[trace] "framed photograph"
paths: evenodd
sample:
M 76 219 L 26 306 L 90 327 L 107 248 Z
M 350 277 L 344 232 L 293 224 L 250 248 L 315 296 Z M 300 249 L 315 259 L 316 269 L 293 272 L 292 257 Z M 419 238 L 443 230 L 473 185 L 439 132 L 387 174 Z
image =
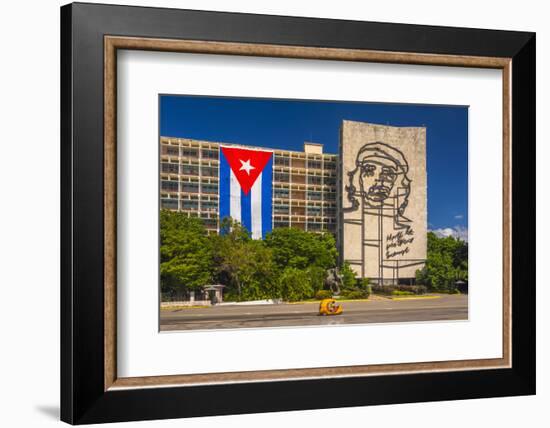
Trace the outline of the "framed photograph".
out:
M 61 7 L 61 185 L 62 199 L 61 366 L 61 420 L 78 424 L 535 394 L 535 37 L 533 33 L 75 3 Z

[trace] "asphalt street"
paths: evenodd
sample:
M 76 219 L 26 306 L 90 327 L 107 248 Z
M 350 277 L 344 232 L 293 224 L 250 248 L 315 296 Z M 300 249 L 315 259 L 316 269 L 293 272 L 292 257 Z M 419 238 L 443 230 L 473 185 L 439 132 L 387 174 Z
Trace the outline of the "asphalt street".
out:
M 468 295 L 438 295 L 430 298 L 406 298 L 394 300 L 380 298 L 367 301 L 356 301 L 340 302 L 344 310 L 341 315 L 331 316 L 318 316 L 319 303 L 313 302 L 294 304 L 264 305 L 221 305 L 203 308 L 193 308 L 161 309 L 160 314 L 160 331 L 271 327 L 350 324 L 455 320 L 468 320 Z

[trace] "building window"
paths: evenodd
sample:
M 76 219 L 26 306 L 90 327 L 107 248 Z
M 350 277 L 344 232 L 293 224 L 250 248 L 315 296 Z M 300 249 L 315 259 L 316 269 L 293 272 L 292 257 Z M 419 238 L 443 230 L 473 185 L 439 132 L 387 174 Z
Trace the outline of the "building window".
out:
M 182 209 L 185 210 L 189 210 L 196 211 L 199 209 L 199 205 L 197 200 L 182 200 L 181 203 Z
M 325 183 L 326 185 L 335 186 L 336 184 L 336 178 L 334 177 L 325 177 Z
M 331 207 L 329 208 L 325 208 L 324 211 L 324 215 L 326 216 L 330 216 L 332 217 L 336 215 L 336 209 Z
M 276 221 L 274 224 L 274 228 L 276 228 L 289 227 L 289 223 L 284 221 Z
M 287 166 L 287 168 L 290 164 L 290 159 L 286 157 L 278 156 L 276 154 L 275 159 L 275 165 L 278 166 Z
M 211 167 L 203 166 L 201 167 L 202 171 L 202 175 L 204 176 L 211 177 L 217 177 L 218 175 L 218 168 L 216 167 Z
M 336 193 L 334 192 L 325 192 L 325 199 L 328 200 L 332 201 L 336 200 Z
M 161 188 L 163 191 L 170 192 L 178 192 L 178 184 L 180 184 L 176 181 L 170 181 L 162 180 L 161 183 Z
M 322 193 L 320 192 L 312 191 L 307 193 L 307 200 L 313 200 L 318 201 L 322 200 Z
M 216 201 L 202 201 L 201 204 L 201 210 L 204 211 L 217 211 L 218 205 Z
M 176 146 L 164 146 L 164 144 L 161 148 L 161 153 L 164 155 L 174 156 L 178 156 L 179 154 L 179 148 Z
M 198 151 L 197 149 L 189 148 L 182 148 L 182 152 L 181 156 L 183 157 L 192 158 L 198 158 Z
M 202 152 L 202 158 L 207 159 L 218 159 L 218 152 L 217 150 L 213 150 L 203 149 Z
M 317 185 L 321 185 L 322 183 L 322 177 L 318 176 L 310 176 L 312 175 L 308 176 L 308 184 Z
M 288 183 L 289 181 L 289 174 L 287 173 L 275 173 L 275 181 L 280 182 Z
M 176 199 L 161 199 L 161 208 L 166 209 L 177 210 L 178 208 L 178 200 Z
M 308 223 L 308 230 L 314 231 L 318 231 L 322 230 L 322 224 L 320 223 Z
M 196 182 L 182 182 L 182 192 L 191 193 L 198 193 L 199 191 L 199 184 Z
M 161 166 L 161 170 L 163 173 L 178 174 L 179 170 L 179 165 L 174 163 L 162 163 Z
M 325 170 L 336 170 L 336 162 L 329 161 L 325 161 L 325 166 L 324 164 Z
M 288 194 L 290 193 L 288 189 L 275 189 L 274 192 L 274 197 L 277 198 L 284 199 L 288 199 L 290 195 Z
M 204 183 L 202 185 L 202 191 L 203 193 L 212 194 L 217 194 L 218 192 L 218 184 Z
M 308 160 L 307 164 L 308 166 L 308 168 L 315 169 L 321 169 L 322 165 L 321 161 L 315 160 Z
M 183 175 L 187 175 L 198 176 L 199 174 L 199 166 L 197 165 L 185 165 L 185 164 L 181 166 L 182 172 Z
M 307 214 L 310 216 L 321 216 L 321 207 L 315 206 L 308 206 L 307 209 Z
M 277 205 L 277 203 L 274 207 L 274 213 L 277 214 L 288 214 L 289 212 L 289 206 L 287 205 Z

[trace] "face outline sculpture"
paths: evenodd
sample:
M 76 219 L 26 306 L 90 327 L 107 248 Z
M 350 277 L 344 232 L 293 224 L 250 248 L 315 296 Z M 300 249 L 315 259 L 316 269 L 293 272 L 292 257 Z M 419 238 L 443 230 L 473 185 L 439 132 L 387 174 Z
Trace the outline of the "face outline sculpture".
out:
M 359 175 L 360 193 L 373 204 L 379 204 L 386 200 L 390 195 L 398 175 L 397 165 L 391 161 L 383 159 L 379 159 L 373 157 L 364 159 L 359 166 Z
M 359 200 L 362 199 L 367 208 L 377 208 L 393 204 L 393 199 L 397 200 L 397 214 L 402 216 L 408 203 L 408 197 L 410 193 L 410 180 L 407 175 L 409 167 L 403 153 L 385 143 L 375 142 L 366 144 L 357 153 L 354 170 L 348 173 L 349 183 L 345 188 L 348 200 L 353 204 L 348 210 L 356 210 L 359 206 Z

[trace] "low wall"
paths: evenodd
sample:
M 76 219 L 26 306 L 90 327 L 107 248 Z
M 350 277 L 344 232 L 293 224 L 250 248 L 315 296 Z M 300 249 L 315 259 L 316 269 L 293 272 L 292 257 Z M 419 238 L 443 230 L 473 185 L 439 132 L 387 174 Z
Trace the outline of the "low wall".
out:
M 211 301 L 209 300 L 197 300 L 193 301 L 177 301 L 165 302 L 161 302 L 161 307 L 167 307 L 188 306 L 211 306 Z

